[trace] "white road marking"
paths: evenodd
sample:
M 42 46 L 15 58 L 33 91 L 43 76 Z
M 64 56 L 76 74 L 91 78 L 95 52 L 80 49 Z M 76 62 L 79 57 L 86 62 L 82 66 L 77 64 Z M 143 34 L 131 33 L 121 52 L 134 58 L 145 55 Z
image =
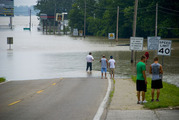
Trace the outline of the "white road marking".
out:
M 93 119 L 94 120 L 100 120 L 101 117 L 106 106 L 107 101 L 108 101 L 111 89 L 111 80 L 108 76 L 108 89 L 104 98 L 102 102 L 99 107 L 97 112 Z

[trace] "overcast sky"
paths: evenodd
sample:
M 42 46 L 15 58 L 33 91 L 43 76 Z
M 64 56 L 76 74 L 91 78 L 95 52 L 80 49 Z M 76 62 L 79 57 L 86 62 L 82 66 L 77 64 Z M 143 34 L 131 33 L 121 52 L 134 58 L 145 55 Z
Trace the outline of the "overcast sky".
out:
M 28 6 L 35 5 L 37 0 L 14 0 L 14 6 Z

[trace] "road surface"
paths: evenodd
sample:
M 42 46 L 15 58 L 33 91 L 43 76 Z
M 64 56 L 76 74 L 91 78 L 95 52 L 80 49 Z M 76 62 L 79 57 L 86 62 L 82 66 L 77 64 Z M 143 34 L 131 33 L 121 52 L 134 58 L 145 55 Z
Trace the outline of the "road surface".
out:
M 94 78 L 64 78 L 45 80 L 35 80 L 17 81 L 13 81 L 0 85 L 0 120 L 92 120 L 96 113 L 100 104 L 104 97 L 106 93 L 108 85 L 107 79 Z

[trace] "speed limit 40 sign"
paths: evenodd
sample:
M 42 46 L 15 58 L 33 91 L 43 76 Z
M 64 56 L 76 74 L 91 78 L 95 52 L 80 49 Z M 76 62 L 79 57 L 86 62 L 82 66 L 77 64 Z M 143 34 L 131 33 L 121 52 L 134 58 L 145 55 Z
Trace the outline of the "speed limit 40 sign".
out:
M 172 41 L 170 40 L 159 40 L 158 53 L 158 55 L 170 56 L 171 54 L 171 47 Z

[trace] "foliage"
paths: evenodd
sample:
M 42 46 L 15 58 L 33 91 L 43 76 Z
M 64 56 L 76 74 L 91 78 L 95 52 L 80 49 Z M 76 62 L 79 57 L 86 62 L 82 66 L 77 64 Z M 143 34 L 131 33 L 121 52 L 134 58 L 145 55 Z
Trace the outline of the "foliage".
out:
M 124 38 L 129 38 L 132 34 L 133 19 L 134 9 L 134 0 L 86 0 L 86 34 L 88 35 L 107 36 L 110 31 L 116 33 L 117 6 L 119 6 L 119 37 Z M 138 0 L 138 6 L 137 23 L 136 36 L 146 37 L 155 35 L 155 25 L 156 5 L 157 2 L 159 6 L 158 9 L 158 36 L 161 36 L 162 38 L 171 37 L 169 38 L 175 37 L 179 37 L 179 17 L 178 13 L 179 9 L 179 1 L 175 0 L 149 0 L 151 1 L 143 0 Z M 40 10 L 40 13 L 52 14 L 53 16 L 54 10 L 54 4 L 56 3 L 57 8 L 57 12 L 67 11 L 69 15 L 68 17 L 69 21 L 70 28 L 77 28 L 83 30 L 84 28 L 84 22 L 85 0 L 40 0 L 34 8 Z
M 159 102 L 151 102 L 151 78 L 147 78 L 147 82 L 148 82 L 147 86 L 146 99 L 148 102 L 144 104 L 145 109 L 146 108 L 153 109 L 160 108 L 164 108 L 172 106 L 179 106 L 179 88 L 177 86 L 164 82 L 163 83 L 163 87 L 160 91 Z M 133 76 L 131 77 L 134 82 L 136 82 L 136 76 Z M 155 99 L 156 97 L 156 91 L 155 93 Z
M 3 82 L 5 82 L 6 79 L 2 77 L 0 79 L 0 83 Z

